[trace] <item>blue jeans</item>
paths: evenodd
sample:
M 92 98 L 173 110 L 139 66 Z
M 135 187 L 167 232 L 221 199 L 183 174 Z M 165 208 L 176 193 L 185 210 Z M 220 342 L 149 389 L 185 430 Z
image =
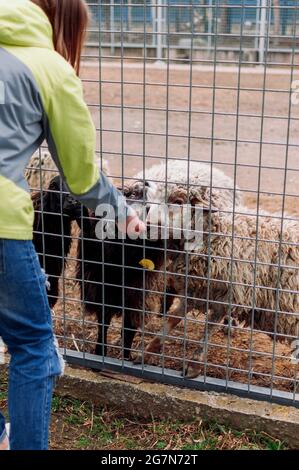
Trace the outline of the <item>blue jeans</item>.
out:
M 9 371 L 8 407 L 11 426 L 10 431 L 10 449 L 15 450 L 46 450 L 48 446 L 48 437 L 54 377 L 61 374 L 61 361 L 54 343 L 51 314 L 48 302 L 45 285 L 45 275 L 41 269 L 37 255 L 32 242 L 0 239 L 0 335 L 7 346 L 11 357 Z M 0 412 L 0 442 L 5 438 L 5 420 Z

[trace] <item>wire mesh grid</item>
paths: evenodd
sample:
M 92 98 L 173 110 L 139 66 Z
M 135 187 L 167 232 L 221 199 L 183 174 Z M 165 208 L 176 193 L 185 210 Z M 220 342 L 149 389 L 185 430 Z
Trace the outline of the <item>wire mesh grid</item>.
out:
M 55 330 L 68 361 L 97 369 L 119 370 L 153 380 L 202 389 L 224 391 L 298 405 L 299 244 L 298 165 L 299 96 L 297 40 L 298 1 L 181 1 L 119 2 L 90 2 L 93 20 L 81 72 L 86 98 L 95 123 L 98 137 L 97 158 L 101 168 L 158 232 L 156 239 L 101 238 L 104 226 L 95 215 L 79 204 L 69 195 L 44 148 L 33 158 L 27 172 L 36 211 L 34 241 L 51 285 L 49 300 L 54 313 Z M 185 225 L 178 239 L 173 237 L 174 225 L 186 206 L 190 208 L 190 230 L 194 239 L 186 238 Z M 201 208 L 200 240 L 193 226 L 197 207 Z

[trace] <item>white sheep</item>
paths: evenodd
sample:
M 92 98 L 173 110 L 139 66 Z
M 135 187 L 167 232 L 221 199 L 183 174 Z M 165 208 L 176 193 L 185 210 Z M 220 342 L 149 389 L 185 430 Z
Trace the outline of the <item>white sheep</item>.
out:
M 242 193 L 233 180 L 222 171 L 211 164 L 194 161 L 180 160 L 167 160 L 166 162 L 155 165 L 136 174 L 133 180 L 146 181 L 148 188 L 146 202 L 156 204 L 167 202 L 170 194 L 178 187 L 187 188 L 191 191 L 197 193 L 198 198 L 202 198 L 202 203 L 207 203 L 221 210 L 228 210 L 233 207 L 233 204 L 238 205 L 243 204 L 243 197 Z
M 166 173 L 164 164 L 156 165 L 135 176 L 124 189 L 124 194 L 129 202 L 133 203 L 136 210 L 140 214 L 146 204 L 148 212 L 148 219 L 152 225 L 158 217 L 160 205 L 164 202 L 170 203 L 172 193 L 177 197 L 182 192 L 182 198 L 187 192 L 191 203 L 194 198 L 207 205 L 211 204 L 219 210 L 232 212 L 234 201 L 236 205 L 240 204 L 243 198 L 240 190 L 236 187 L 234 191 L 234 181 L 220 170 L 213 168 L 212 175 L 212 189 L 211 185 L 211 166 L 200 162 L 190 162 L 189 171 L 187 161 L 172 161 Z M 169 253 L 165 256 L 159 256 L 162 263 L 159 267 L 155 261 L 156 272 L 146 276 L 145 286 L 146 292 L 144 300 L 147 312 L 160 313 L 163 306 L 164 292 L 167 291 L 167 300 L 172 301 L 171 291 L 165 283 L 163 271 L 169 262 Z M 135 295 L 135 309 L 140 308 L 138 301 L 138 295 Z M 136 362 L 141 361 L 141 356 L 137 355 Z M 167 176 L 167 194 L 165 181 Z M 165 247 L 162 242 L 161 247 Z
M 225 316 L 233 316 L 245 322 L 248 326 L 262 330 L 271 335 L 275 334 L 278 339 L 287 338 L 294 341 L 299 335 L 299 222 L 285 215 L 282 225 L 279 215 L 260 211 L 259 218 L 252 210 L 240 205 L 235 214 L 211 212 L 209 208 L 204 208 L 203 225 L 203 240 L 188 253 L 188 263 L 186 253 L 173 254 L 167 277 L 167 286 L 177 297 L 169 311 L 169 318 L 158 336 L 153 339 L 147 348 L 147 352 L 159 352 L 163 339 L 181 320 L 192 308 L 209 310 L 206 320 L 207 329 L 200 339 L 201 344 L 205 336 L 206 344 L 211 333 L 224 320 Z M 186 371 L 188 377 L 196 377 L 199 373 L 199 362 L 204 360 L 205 350 L 202 344 L 194 361 Z M 174 204 L 177 196 L 181 202 L 182 192 L 175 192 L 169 196 Z M 186 191 L 184 202 L 188 203 Z
M 32 156 L 28 165 L 25 172 L 25 177 L 31 189 L 36 190 L 44 189 L 48 188 L 50 182 L 54 177 L 58 175 L 58 170 L 49 152 L 44 150 L 39 150 Z
M 51 155 L 49 151 L 43 150 L 38 150 L 31 158 L 29 164 L 25 172 L 25 177 L 27 181 L 30 188 L 34 190 L 47 189 L 51 181 L 54 177 L 58 175 L 58 170 Z M 96 159 L 96 163 L 98 167 L 105 175 L 109 176 L 109 166 L 107 161 L 99 159 Z

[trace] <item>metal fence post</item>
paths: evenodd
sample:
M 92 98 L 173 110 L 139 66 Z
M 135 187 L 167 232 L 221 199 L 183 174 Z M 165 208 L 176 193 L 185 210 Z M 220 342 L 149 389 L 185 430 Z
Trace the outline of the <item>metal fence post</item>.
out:
M 114 56 L 115 54 L 115 17 L 114 12 L 115 14 L 114 5 L 114 0 L 110 0 L 110 34 L 111 46 L 110 51 L 111 49 L 111 55 Z
M 256 9 L 255 28 L 255 34 L 254 43 L 255 51 L 257 52 L 259 49 L 259 29 L 260 21 L 259 23 L 260 17 L 260 12 L 261 0 L 257 0 L 256 3 Z
M 157 28 L 157 43 L 156 47 L 157 55 L 157 60 L 158 62 L 163 61 L 163 29 L 164 31 L 163 24 L 163 0 L 157 0 L 156 16 Z
M 213 10 L 213 0 L 209 0 L 208 9 L 208 49 L 209 55 L 211 52 L 212 44 L 212 40 L 213 22 L 213 17 L 214 19 Z
M 265 55 L 266 34 L 267 16 L 267 0 L 261 0 L 260 9 L 260 20 L 259 41 L 259 63 L 262 64 L 264 63 Z
M 155 0 L 151 0 L 151 7 L 150 5 L 151 10 L 151 14 L 152 30 L 152 44 L 153 48 L 155 47 L 156 43 L 156 17 Z

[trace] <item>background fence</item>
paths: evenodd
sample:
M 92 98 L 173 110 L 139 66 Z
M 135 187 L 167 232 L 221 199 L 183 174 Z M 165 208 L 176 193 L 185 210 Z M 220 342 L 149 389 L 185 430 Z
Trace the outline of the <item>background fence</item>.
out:
M 207 244 L 197 259 L 206 261 L 204 274 L 190 271 L 195 259 L 181 247 L 180 265 L 167 264 L 173 253 L 166 242 L 150 251 L 147 242 L 96 241 L 89 216 L 83 208 L 70 212 L 64 189 L 54 185 L 50 189 L 60 200 L 60 210 L 54 220 L 52 207 L 39 206 L 35 238 L 42 263 L 53 281 L 60 277 L 59 291 L 51 295 L 56 333 L 68 361 L 98 369 L 116 370 L 154 380 L 201 389 L 225 391 L 258 398 L 298 405 L 298 271 L 299 198 L 298 181 L 299 113 L 297 35 L 299 2 L 242 1 L 166 2 L 157 3 L 91 2 L 94 21 L 91 29 L 90 44 L 83 56 L 82 76 L 85 96 L 96 126 L 98 139 L 97 155 L 100 163 L 107 162 L 109 175 L 130 199 L 142 198 L 152 209 L 158 201 L 170 203 L 171 191 L 180 187 L 182 194 L 199 193 L 208 205 L 216 205 L 220 215 L 230 221 L 228 232 L 218 234 L 227 239 L 227 252 L 213 252 L 216 222 L 205 227 Z M 36 191 L 43 180 L 44 189 L 54 173 L 43 153 L 38 165 L 31 163 L 31 185 Z M 171 332 L 167 329 L 167 311 L 178 286 L 177 279 L 186 281 L 175 294 L 184 304 L 181 321 Z M 159 331 L 164 343 L 161 350 L 146 355 L 145 348 Z M 149 205 L 150 193 L 139 191 L 146 181 L 159 187 L 158 199 Z M 161 251 L 153 271 L 148 271 L 138 263 L 143 259 L 154 260 Z M 198 365 L 196 378 L 185 377 L 189 365 Z M 128 357 L 129 348 L 133 356 L 139 353 L 140 365 L 135 364 Z M 221 274 L 213 271 L 220 259 L 224 267 Z M 98 324 L 109 326 L 107 339 L 103 329 L 98 333 Z M 219 314 L 215 319 L 207 316 L 216 306 Z M 58 266 L 56 273 L 50 272 L 53 260 Z M 204 344 L 204 356 L 195 355 Z M 227 293 L 215 299 L 214 293 L 223 291 Z M 61 265 L 62 256 L 67 256 L 66 266 Z M 230 326 L 223 325 L 225 313 Z M 248 48 L 257 55 L 247 55 Z M 204 287 L 199 296 L 198 285 Z
M 229 60 L 233 60 L 240 53 L 240 41 L 242 41 L 242 47 L 243 61 L 252 62 L 263 62 L 264 58 L 265 40 L 267 40 L 267 50 L 272 52 L 273 58 L 287 61 L 292 49 L 291 37 L 298 4 L 296 0 L 176 0 L 149 0 L 145 2 L 124 0 L 105 0 L 98 5 L 92 2 L 93 28 L 90 35 L 89 42 L 90 47 L 98 47 L 98 29 L 101 29 L 101 47 L 106 48 L 112 56 L 120 56 L 120 48 L 132 55 L 142 55 L 146 46 L 147 56 L 160 60 L 165 60 L 170 47 L 171 59 L 179 59 L 190 60 L 190 49 L 192 40 L 192 59 L 211 59 L 216 42 L 218 51 Z

